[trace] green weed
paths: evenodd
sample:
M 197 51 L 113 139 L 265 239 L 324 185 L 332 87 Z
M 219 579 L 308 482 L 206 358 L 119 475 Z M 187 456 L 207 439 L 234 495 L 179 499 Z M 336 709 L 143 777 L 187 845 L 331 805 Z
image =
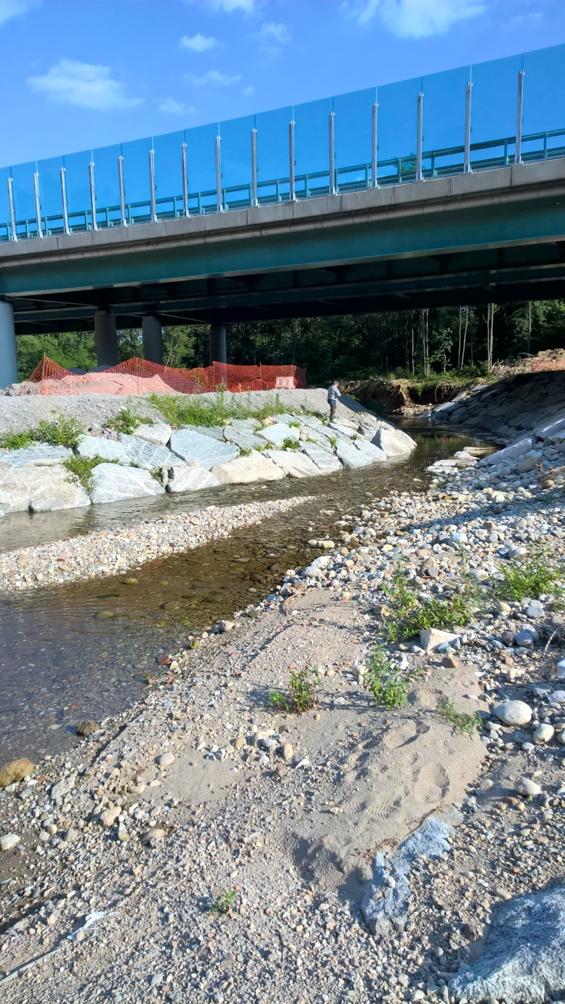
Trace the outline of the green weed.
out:
M 438 712 L 452 727 L 454 732 L 458 734 L 465 734 L 472 736 L 476 730 L 482 730 L 482 720 L 478 714 L 470 714 L 458 711 L 451 700 L 444 698 L 438 704 Z
M 237 894 L 235 890 L 230 890 L 220 894 L 212 901 L 210 909 L 213 914 L 224 916 L 229 914 L 231 912 L 234 905 Z
M 187 425 L 207 427 L 223 425 L 234 419 L 244 419 L 253 418 L 259 420 L 296 410 L 283 405 L 278 394 L 259 408 L 253 406 L 250 397 L 240 397 L 227 400 L 223 392 L 219 392 L 213 400 L 201 401 L 197 395 L 152 395 L 150 401 L 171 425 L 176 427 Z
M 79 437 L 84 433 L 84 427 L 73 417 L 60 416 L 53 421 L 42 420 L 36 429 L 15 433 L 7 433 L 0 440 L 0 445 L 8 449 L 17 449 L 29 446 L 35 442 L 42 442 L 57 446 L 72 448 L 76 447 Z
M 399 669 L 391 664 L 384 648 L 379 646 L 374 649 L 369 662 L 369 669 L 365 681 L 365 687 L 371 691 L 377 704 L 384 705 L 391 708 L 404 706 L 406 702 L 409 688 L 409 682 Z
M 27 447 L 35 440 L 32 432 L 27 431 L 25 432 L 5 433 L 0 439 L 0 446 L 6 449 L 14 450 Z
M 528 560 L 514 561 L 502 568 L 502 581 L 496 585 L 494 591 L 498 597 L 507 600 L 520 601 L 527 598 L 538 598 L 542 595 L 554 592 L 562 573 L 557 565 L 550 562 L 547 553 L 541 551 L 536 553 Z
M 130 434 L 134 433 L 136 428 L 146 420 L 139 416 L 130 406 L 124 406 L 120 411 L 110 418 L 105 424 L 107 428 L 119 433 Z
M 319 682 L 319 675 L 313 667 L 292 672 L 289 678 L 289 687 L 287 693 L 276 691 L 270 694 L 269 703 L 276 710 L 288 713 L 301 714 L 311 709 L 316 704 L 316 692 Z
M 284 440 L 282 445 L 284 450 L 300 450 L 300 442 L 292 437 L 286 437 Z
M 385 626 L 385 634 L 388 641 L 396 642 L 413 637 L 421 630 L 430 629 L 451 629 L 456 626 L 464 626 L 470 622 L 478 603 L 478 595 L 470 578 L 467 574 L 459 591 L 446 598 L 439 597 L 420 599 L 415 591 L 409 586 L 400 566 L 396 567 L 392 584 L 388 590 L 388 610 Z
M 90 458 L 74 455 L 63 461 L 63 465 L 72 477 L 67 480 L 77 479 L 85 490 L 88 492 L 92 489 L 92 473 L 96 466 L 107 461 L 100 457 Z

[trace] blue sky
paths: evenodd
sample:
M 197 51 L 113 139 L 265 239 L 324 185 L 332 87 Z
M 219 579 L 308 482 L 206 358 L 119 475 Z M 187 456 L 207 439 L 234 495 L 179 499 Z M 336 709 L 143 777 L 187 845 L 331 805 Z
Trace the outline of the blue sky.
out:
M 9 164 L 180 129 L 449 68 L 565 41 L 565 0 L 0 0 L 1 90 L 2 123 L 0 163 Z

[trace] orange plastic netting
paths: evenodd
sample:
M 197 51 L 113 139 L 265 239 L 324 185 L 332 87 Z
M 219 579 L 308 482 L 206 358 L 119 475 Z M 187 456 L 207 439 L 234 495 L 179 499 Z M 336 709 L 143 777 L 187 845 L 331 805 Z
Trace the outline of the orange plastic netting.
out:
M 241 366 L 214 362 L 210 366 L 188 370 L 166 366 L 135 357 L 99 372 L 76 374 L 44 356 L 28 379 L 28 383 L 37 384 L 39 393 L 49 395 L 80 394 L 120 394 L 177 393 L 194 394 L 222 390 L 236 392 L 273 389 L 289 389 L 306 386 L 306 371 L 293 365 L 279 366 L 269 365 Z

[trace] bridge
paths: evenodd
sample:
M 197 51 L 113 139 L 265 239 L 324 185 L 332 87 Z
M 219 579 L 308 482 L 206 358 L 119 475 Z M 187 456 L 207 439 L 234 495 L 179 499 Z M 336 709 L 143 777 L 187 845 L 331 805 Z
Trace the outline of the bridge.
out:
M 211 356 L 226 359 L 228 326 L 235 321 L 565 296 L 565 45 L 557 47 L 176 133 L 0 170 L 0 386 L 17 379 L 16 344 L 18 334 L 94 329 L 99 363 L 116 362 L 118 328 L 142 327 L 145 357 L 162 360 L 162 324 L 209 323 Z

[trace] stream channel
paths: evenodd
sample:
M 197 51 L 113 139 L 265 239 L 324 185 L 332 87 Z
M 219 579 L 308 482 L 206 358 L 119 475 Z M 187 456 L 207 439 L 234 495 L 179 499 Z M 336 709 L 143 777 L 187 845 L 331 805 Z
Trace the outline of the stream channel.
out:
M 20 755 L 36 759 L 76 744 L 75 724 L 84 719 L 99 721 L 132 705 L 145 692 L 147 676 L 159 671 L 159 657 L 180 650 L 190 632 L 200 630 L 265 596 L 290 568 L 302 566 L 320 553 L 306 544 L 309 538 L 333 534 L 337 518 L 393 491 L 423 491 L 431 480 L 425 469 L 433 462 L 469 445 L 471 439 L 421 423 L 403 425 L 418 440 L 418 447 L 409 457 L 355 471 L 345 471 L 329 476 L 222 488 L 176 496 L 42 514 L 15 514 L 0 521 L 0 552 L 159 517 L 165 513 L 198 509 L 210 504 L 226 505 L 294 496 L 310 496 L 312 502 L 184 554 L 159 559 L 125 575 L 0 597 L 0 763 Z M 133 576 L 135 585 L 124 582 Z

